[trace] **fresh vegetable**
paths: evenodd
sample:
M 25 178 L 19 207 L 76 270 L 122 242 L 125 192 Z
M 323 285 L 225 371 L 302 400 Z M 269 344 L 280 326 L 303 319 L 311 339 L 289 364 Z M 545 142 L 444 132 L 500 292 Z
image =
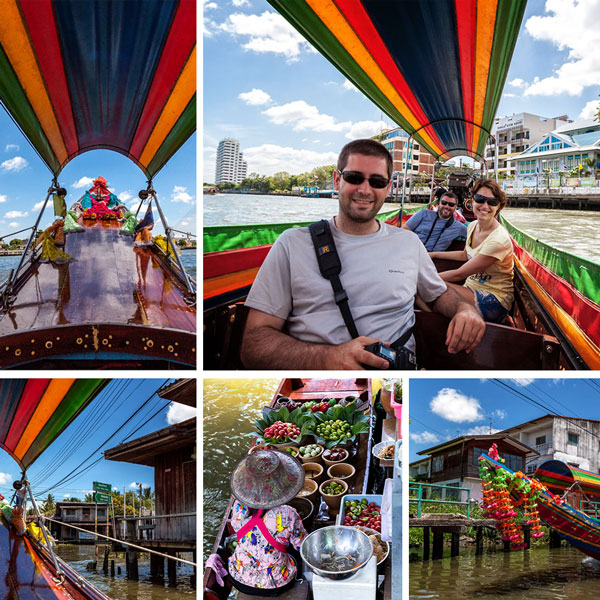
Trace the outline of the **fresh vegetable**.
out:
M 283 450 L 288 453 L 295 457 L 298 456 L 299 451 L 298 448 L 294 447 L 287 447 Z
M 340 447 L 334 447 L 324 451 L 323 458 L 333 462 L 338 461 L 344 460 L 346 458 L 347 454 L 346 450 Z
M 288 437 L 292 439 L 297 439 L 299 436 L 301 431 L 299 427 L 291 423 L 285 423 L 281 421 L 276 421 L 274 424 L 264 430 L 264 435 L 265 439 L 269 439 L 277 443 L 283 442 Z
M 379 451 L 378 456 L 381 459 L 387 459 L 385 460 L 393 459 L 394 457 L 395 452 L 395 448 L 393 444 L 390 444 Z
M 375 530 L 381 533 L 381 521 L 380 506 L 373 502 L 370 502 L 365 498 L 344 502 L 344 525 L 349 526 L 361 525 Z
M 320 455 L 322 451 L 322 447 L 317 444 L 311 444 L 309 445 L 300 447 L 299 450 L 300 455 L 305 458 L 312 458 L 316 457 Z
M 368 431 L 369 427 L 368 422 L 370 418 L 361 411 L 356 410 L 355 404 L 352 403 L 344 407 L 338 404 L 331 406 L 324 412 L 315 412 L 314 414 L 317 424 L 315 431 L 317 435 L 317 441 L 329 448 L 337 444 L 354 441 L 356 435 L 363 433 Z
M 343 484 L 335 481 L 332 481 L 323 487 L 323 493 L 330 495 L 339 495 L 343 493 L 345 488 Z
M 316 433 L 327 441 L 331 441 L 332 440 L 337 441 L 352 437 L 351 427 L 350 424 L 344 421 L 338 419 L 334 421 L 326 421 L 316 426 Z

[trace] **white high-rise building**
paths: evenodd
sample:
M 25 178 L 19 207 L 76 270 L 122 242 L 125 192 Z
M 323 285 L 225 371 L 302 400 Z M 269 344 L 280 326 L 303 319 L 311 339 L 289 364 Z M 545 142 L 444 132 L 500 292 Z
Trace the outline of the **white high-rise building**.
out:
M 225 138 L 219 142 L 217 153 L 216 164 L 215 183 L 230 182 L 238 184 L 247 176 L 247 163 L 243 159 L 243 153 L 239 151 L 239 141 L 231 138 Z

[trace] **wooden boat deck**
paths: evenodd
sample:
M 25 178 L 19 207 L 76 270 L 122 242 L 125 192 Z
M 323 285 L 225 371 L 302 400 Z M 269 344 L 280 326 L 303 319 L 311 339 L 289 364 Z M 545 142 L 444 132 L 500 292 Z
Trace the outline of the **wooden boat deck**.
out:
M 66 264 L 38 263 L 31 266 L 18 283 L 14 302 L 7 312 L 0 316 L 0 344 L 13 361 L 36 359 L 43 355 L 62 354 L 58 347 L 63 346 L 64 352 L 119 351 L 136 354 L 151 340 L 150 354 L 158 352 L 154 345 L 163 344 L 163 351 L 173 344 L 173 359 L 194 362 L 191 350 L 177 352 L 176 346 L 186 337 L 195 337 L 196 311 L 185 302 L 183 286 L 176 276 L 168 271 L 154 252 L 148 248 L 134 248 L 132 236 L 120 235 L 118 222 L 100 222 L 90 225 L 86 222 L 84 232 L 67 234 L 64 251 L 76 259 Z M 153 340 L 147 336 L 160 331 L 173 333 Z M 120 342 L 118 329 L 133 326 Z M 89 330 L 81 325 L 93 325 L 97 331 Z M 70 336 L 65 327 L 75 327 Z

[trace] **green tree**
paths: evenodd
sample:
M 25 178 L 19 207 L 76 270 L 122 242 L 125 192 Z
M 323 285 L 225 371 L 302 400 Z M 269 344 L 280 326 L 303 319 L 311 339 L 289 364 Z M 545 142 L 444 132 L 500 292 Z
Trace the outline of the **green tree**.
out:
M 44 502 L 42 508 L 42 512 L 47 515 L 54 514 L 56 509 L 55 499 L 54 498 L 52 494 L 48 494 L 47 498 Z
M 222 182 L 216 185 L 220 190 L 224 190 L 231 189 L 235 187 L 235 183 L 231 182 Z

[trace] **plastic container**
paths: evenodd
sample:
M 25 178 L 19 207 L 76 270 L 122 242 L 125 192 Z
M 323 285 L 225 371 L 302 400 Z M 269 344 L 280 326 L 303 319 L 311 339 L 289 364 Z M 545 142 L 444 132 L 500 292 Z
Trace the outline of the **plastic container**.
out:
M 401 437 L 401 430 L 402 408 L 402 403 L 397 403 L 395 400 L 395 396 L 393 390 L 391 393 L 390 406 L 394 411 L 395 417 L 398 422 L 397 426 L 398 438 L 399 440 Z
M 331 466 L 327 469 L 327 476 L 331 479 L 340 479 L 346 481 L 349 485 L 355 475 L 356 471 L 355 467 L 348 463 L 339 463 Z
M 305 479 L 312 479 L 318 483 L 320 483 L 322 479 L 324 474 L 324 470 L 323 465 L 318 463 L 312 462 L 303 463 L 303 468 L 305 472 Z
M 320 455 L 322 458 L 323 464 L 324 464 L 326 468 L 328 468 L 333 465 L 342 463 L 348 460 L 349 456 L 349 452 L 346 448 L 342 448 L 344 451 L 344 457 L 339 460 L 333 461 L 332 461 L 328 459 L 324 456 L 324 452 Z
M 321 444 L 317 444 L 321 449 L 320 453 L 317 455 L 312 457 L 308 456 L 302 456 L 300 453 L 298 456 L 302 463 L 321 463 L 322 461 L 322 456 L 324 448 Z M 311 445 L 309 444 L 304 444 L 307 445 Z
M 393 479 L 386 479 L 382 496 L 381 511 L 381 539 L 386 542 L 392 542 L 392 503 L 393 483 Z
M 305 479 L 303 487 L 299 493 L 296 497 L 302 497 L 307 499 L 311 501 L 315 505 L 316 498 L 318 493 L 318 486 L 317 482 L 311 479 Z
M 350 494 L 342 497 L 341 506 L 339 514 L 336 520 L 336 525 L 342 525 L 344 521 L 345 512 L 344 507 L 346 501 L 361 500 L 365 497 L 369 503 L 373 502 L 381 507 L 383 495 L 379 494 Z

